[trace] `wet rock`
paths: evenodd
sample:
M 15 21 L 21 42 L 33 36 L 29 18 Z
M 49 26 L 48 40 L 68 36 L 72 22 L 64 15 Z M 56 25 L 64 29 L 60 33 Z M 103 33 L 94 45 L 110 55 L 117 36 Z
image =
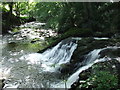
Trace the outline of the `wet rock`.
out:
M 65 63 L 67 64 L 61 64 L 60 68 L 59 69 L 61 73 L 66 74 L 71 71 L 71 70 L 70 66 L 71 67 L 70 63 Z
M 110 48 L 106 49 L 100 52 L 101 57 L 105 57 L 106 56 L 114 58 L 116 57 L 120 57 L 120 48 L 116 49 L 108 49 Z
M 5 79 L 1 79 L 0 82 L 0 90 L 4 87 L 5 84 L 4 83 Z
M 74 62 L 79 63 L 77 62 L 82 62 L 84 60 L 83 56 L 87 54 L 91 51 L 95 49 L 106 48 L 104 47 L 111 46 L 119 46 L 119 42 L 120 42 L 118 39 L 113 39 L 103 40 L 105 39 L 101 40 L 95 40 L 94 38 L 90 37 L 86 38 L 82 38 L 81 40 L 79 40 L 77 44 L 78 44 L 77 48 L 74 52 L 72 56 L 72 60 L 73 58 Z M 120 54 L 120 50 L 110 52 L 105 50 L 106 51 L 103 51 L 106 55 L 112 53 L 114 57 L 114 54 L 116 56 L 120 56 L 119 52 Z M 110 53 L 107 53 L 108 52 Z
M 41 41 L 37 38 L 36 38 L 32 40 L 31 43 L 35 43 L 39 41 Z
M 86 70 L 82 71 L 80 75 L 79 74 L 80 80 L 85 80 L 89 78 L 91 71 L 89 68 L 88 70 Z
M 88 37 L 90 38 L 84 38 L 80 40 L 79 40 L 77 44 L 78 44 L 77 48 L 73 54 L 72 57 L 73 60 L 76 60 L 73 62 L 78 62 L 76 63 L 81 62 L 84 60 L 84 55 L 88 54 L 89 52 L 95 49 L 103 48 L 107 46 L 109 43 L 107 40 L 95 40 L 94 38 Z
M 25 32 L 28 33 L 30 33 L 30 31 Z
M 99 81 L 94 81 L 97 79 L 93 79 L 93 82 L 90 78 L 95 75 L 96 77 L 94 78 L 99 78 L 103 79 L 104 76 L 101 77 L 98 73 L 98 76 L 97 73 L 102 72 L 107 72 L 111 75 L 109 76 L 116 75 L 117 77 L 118 82 L 117 85 L 115 85 L 110 87 L 109 86 L 110 90 L 114 90 L 113 89 L 115 90 L 119 88 L 120 88 L 120 71 L 119 73 L 120 67 L 120 62 L 119 62 L 115 59 L 111 59 L 113 60 L 97 63 L 92 66 L 92 67 L 87 70 L 84 71 L 79 74 L 79 78 L 78 81 L 77 81 L 71 85 L 71 89 L 69 90 L 74 90 L 72 89 L 76 90 L 79 89 L 84 90 L 88 89 L 86 90 L 91 90 L 97 88 L 99 84 L 103 84 L 101 83 L 99 83 L 95 84 L 94 82 L 101 82 Z M 85 85 L 86 85 L 86 87 L 82 86 L 82 87 L 79 86 L 84 84 Z M 89 82 L 92 82 L 92 83 L 91 84 L 87 84 L 87 83 L 91 83 Z M 113 82 L 111 81 L 110 81 L 111 83 Z M 107 74 L 102 74 L 105 75 Z M 110 78 L 112 77 L 107 77 Z M 109 79 L 112 80 L 114 79 Z M 105 83 L 108 84 L 110 83 Z M 89 81 L 89 80 L 91 80 L 91 81 Z
M 8 45 L 12 46 L 10 45 L 15 46 L 17 45 L 16 42 L 9 42 Z
M 74 51 L 70 61 L 70 65 L 67 65 L 61 68 L 60 70 L 62 73 L 66 72 L 71 73 L 72 69 L 73 71 L 77 69 L 73 69 L 73 68 L 77 68 L 78 65 L 79 67 L 82 61 L 83 63 L 84 58 L 85 60 L 85 55 L 86 55 L 91 51 L 95 49 L 106 48 L 108 46 L 112 46 L 117 45 L 115 44 L 119 42 L 119 40 L 113 39 L 101 39 L 97 40 L 92 37 L 86 37 L 88 38 L 83 38 L 77 42 L 74 40 L 72 41 L 76 43 L 77 43 L 77 47 L 75 51 Z M 107 48 L 104 52 L 104 49 L 101 53 L 101 57 L 104 57 L 106 55 L 111 57 L 120 56 L 120 51 L 119 49 L 114 51 L 115 50 L 107 50 Z M 60 38 L 59 40 L 55 40 L 57 41 L 55 42 L 48 47 L 41 51 L 38 52 L 44 52 L 45 50 L 54 46 L 59 42 L 61 41 Z M 68 43 L 70 42 L 70 38 L 69 40 L 67 39 L 68 40 L 62 43 Z
M 19 30 L 18 32 L 14 32 L 13 35 L 18 34 L 20 34 Z

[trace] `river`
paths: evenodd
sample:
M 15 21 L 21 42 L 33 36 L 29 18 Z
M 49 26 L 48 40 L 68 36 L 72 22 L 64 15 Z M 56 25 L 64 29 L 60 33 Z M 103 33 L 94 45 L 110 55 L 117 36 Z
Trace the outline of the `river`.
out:
M 47 31 L 43 29 L 37 29 L 42 27 L 40 26 L 45 24 L 43 23 L 35 22 L 31 22 L 20 26 L 21 27 L 19 31 L 19 32 L 12 33 L 14 32 L 10 32 L 11 34 L 3 36 L 1 36 L 0 44 L 0 48 L 2 52 L 0 52 L 1 53 L 0 60 L 0 79 L 5 79 L 5 84 L 4 88 L 70 88 L 71 84 L 73 84 L 78 78 L 79 73 L 86 69 L 90 67 L 95 63 L 99 62 L 104 61 L 107 59 L 105 58 L 98 59 L 99 57 L 99 53 L 103 50 L 109 48 L 110 48 L 114 49 L 119 47 L 108 47 L 100 49 L 96 49 L 90 52 L 86 55 L 86 59 L 82 62 L 83 64 L 83 66 L 79 68 L 76 72 L 71 75 L 70 75 L 67 77 L 62 75 L 59 70 L 62 64 L 69 63 L 71 59 L 71 57 L 73 53 L 77 47 L 77 41 L 82 39 L 77 37 L 75 38 L 71 37 L 61 41 L 57 45 L 50 49 L 49 49 L 42 53 L 36 53 L 36 51 L 32 49 L 31 48 L 31 40 L 36 39 L 36 38 L 40 40 L 39 42 L 41 42 L 38 44 L 41 44 L 45 42 L 45 37 L 54 36 L 57 34 L 54 31 L 50 30 Z M 42 35 L 38 32 L 42 31 L 43 33 Z M 107 38 L 101 38 L 104 39 L 109 39 Z M 98 39 L 100 38 L 96 38 L 94 39 Z

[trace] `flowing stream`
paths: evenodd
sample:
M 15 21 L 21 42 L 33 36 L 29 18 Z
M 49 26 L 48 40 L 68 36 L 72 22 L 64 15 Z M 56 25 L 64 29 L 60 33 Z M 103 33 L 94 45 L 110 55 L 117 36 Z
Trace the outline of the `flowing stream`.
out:
M 116 49 L 120 48 L 120 47 L 113 46 L 115 47 L 108 47 L 100 49 L 96 49 L 90 52 L 86 55 L 86 59 L 85 60 L 81 62 L 82 66 L 80 66 L 78 70 L 69 77 L 68 78 L 66 81 L 66 82 L 61 81 L 61 82 L 55 85 L 52 86 L 58 88 L 59 88 L 63 87 L 61 88 L 70 88 L 73 83 L 79 79 L 79 74 L 83 71 L 89 68 L 94 64 L 99 62 L 103 62 L 109 60 L 110 60 L 112 59 L 108 57 L 106 58 L 107 57 L 99 58 L 100 57 L 100 53 L 102 50 L 109 49 Z
M 0 42 L 0 47 L 2 52 L 0 52 L 3 55 L 1 56 L 0 57 L 0 79 L 4 78 L 5 79 L 5 84 L 4 88 L 67 88 L 65 87 L 70 88 L 73 83 L 79 78 L 78 76 L 80 72 L 87 69 L 93 65 L 93 64 L 99 62 L 107 60 L 104 58 L 99 59 L 99 53 L 103 50 L 109 48 L 110 48 L 114 49 L 118 47 L 108 47 L 101 49 L 96 49 L 92 51 L 86 55 L 86 59 L 82 62 L 83 66 L 79 67 L 79 69 L 69 77 L 65 79 L 68 81 L 64 82 L 65 81 L 61 80 L 61 73 L 59 72 L 59 68 L 60 68 L 62 64 L 69 63 L 72 55 L 75 50 L 77 47 L 77 41 L 81 39 L 82 38 L 68 38 L 60 42 L 54 47 L 50 49 L 49 49 L 42 53 L 38 53 L 30 52 L 28 47 L 27 46 L 25 42 L 20 43 L 22 39 L 18 41 L 16 37 L 11 36 L 7 35 L 8 36 L 4 36 Z
M 55 36 L 57 34 L 51 30 L 47 30 L 39 29 L 38 30 L 38 24 L 40 29 L 40 25 L 44 25 L 43 24 L 36 22 L 31 22 L 33 23 L 28 23 L 24 25 L 21 25 L 20 28 L 19 32 L 14 32 L 16 33 L 10 32 L 12 34 L 3 36 L 1 36 L 0 46 L 1 48 L 0 65 L 0 79 L 6 79 L 4 83 L 5 83 L 4 89 L 5 88 L 50 88 L 52 85 L 53 84 L 59 83 L 61 80 L 61 74 L 58 69 L 61 67 L 61 64 L 67 63 L 69 62 L 74 51 L 77 47 L 77 44 L 78 38 L 69 38 L 64 40 L 59 43 L 54 47 L 51 49 L 46 50 L 44 53 L 34 53 L 34 51 L 31 51 L 29 45 L 31 40 L 35 38 L 36 40 L 36 38 L 40 40 L 40 42 L 44 42 L 44 38 L 51 36 Z M 31 26 L 35 26 L 36 25 L 37 27 L 29 27 Z M 40 33 L 41 31 L 42 33 L 42 34 Z
M 23 50 L 19 51 L 18 51 L 19 49 L 14 51 L 15 48 L 17 49 L 18 48 L 14 46 L 14 48 L 12 48 L 12 51 L 9 47 L 9 45 L 4 47 L 3 46 L 2 55 L 2 61 L 1 59 L 2 66 L 0 67 L 2 75 L 1 77 L 6 79 L 6 83 L 5 88 L 17 88 L 15 87 L 24 88 L 44 88 L 50 87 L 50 83 L 56 83 L 60 81 L 59 76 L 60 78 L 60 72 L 57 70 L 59 69 L 61 64 L 68 63 L 70 60 L 73 53 L 77 46 L 77 40 L 74 38 L 70 38 L 66 39 L 57 44 L 56 46 L 51 49 L 49 49 L 43 53 L 42 54 L 36 53 L 28 53 Z M 6 43 L 1 44 L 4 46 Z

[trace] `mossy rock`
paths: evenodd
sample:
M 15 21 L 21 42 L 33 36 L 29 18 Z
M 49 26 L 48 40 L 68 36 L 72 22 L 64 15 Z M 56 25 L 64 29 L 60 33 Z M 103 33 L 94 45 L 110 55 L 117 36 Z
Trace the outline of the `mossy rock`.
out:
M 62 74 L 67 74 L 72 72 L 74 68 L 74 65 L 73 65 L 69 63 L 65 63 L 67 64 L 62 64 L 60 65 L 60 69 L 59 69 Z
M 115 89 L 115 90 L 119 88 L 118 79 L 120 82 L 119 78 L 120 80 L 119 68 L 118 68 L 120 64 L 117 60 L 109 60 L 111 61 L 107 61 L 94 64 L 92 67 L 84 71 L 79 74 L 79 80 L 77 81 L 71 86 L 72 88 L 71 90 L 74 88 L 74 90 L 81 89 L 81 90 L 85 89 L 86 90 L 86 89 L 91 90 L 97 90 L 95 89 L 99 90 L 108 88 L 108 90 L 112 90 Z M 81 81 L 83 81 L 84 79 L 84 83 L 81 83 Z
M 91 73 L 91 70 L 89 69 L 87 70 L 82 71 L 80 75 L 79 76 L 80 80 L 84 80 L 88 79 Z
M 72 60 L 73 59 L 77 61 L 83 61 L 84 59 L 85 58 L 81 59 L 84 55 L 85 55 L 89 53 L 91 51 L 95 49 L 98 49 L 106 47 L 108 44 L 109 46 L 109 42 L 106 40 L 96 40 L 90 37 L 88 38 L 84 38 L 78 42 L 78 44 L 77 48 L 74 52 L 72 56 Z
M 77 28 L 72 28 L 66 32 L 64 34 L 63 33 L 61 37 L 64 37 L 62 38 L 67 37 L 71 37 L 69 36 L 74 37 L 80 36 L 78 37 L 88 37 L 93 35 L 93 31 L 91 29 L 87 29 Z
M 107 56 L 113 58 L 120 57 L 120 48 L 116 49 L 108 49 L 110 48 L 106 49 L 100 52 L 101 57 L 103 57 Z

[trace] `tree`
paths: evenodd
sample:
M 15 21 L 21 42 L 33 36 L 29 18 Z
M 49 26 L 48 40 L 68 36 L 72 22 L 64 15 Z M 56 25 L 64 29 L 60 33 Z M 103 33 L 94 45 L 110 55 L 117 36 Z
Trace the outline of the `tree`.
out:
M 8 4 L 10 9 L 10 14 L 12 14 L 13 9 L 13 5 L 14 3 L 13 2 L 9 2 Z
M 102 3 L 94 2 L 96 3 L 86 2 L 79 2 L 81 3 L 75 2 L 68 2 L 62 3 L 64 2 L 58 3 L 57 2 L 51 3 L 47 3 L 41 2 L 36 4 L 36 13 L 35 15 L 39 21 L 47 22 L 47 27 L 52 27 L 50 28 L 56 29 L 59 31 L 57 32 L 63 33 L 67 31 L 71 28 L 88 28 L 96 32 L 96 31 L 101 32 L 107 32 L 111 33 L 119 28 L 118 22 L 120 21 L 118 18 L 120 15 L 118 12 L 119 12 L 119 3 L 101 2 Z M 108 31 L 109 29 L 110 31 L 110 32 Z

